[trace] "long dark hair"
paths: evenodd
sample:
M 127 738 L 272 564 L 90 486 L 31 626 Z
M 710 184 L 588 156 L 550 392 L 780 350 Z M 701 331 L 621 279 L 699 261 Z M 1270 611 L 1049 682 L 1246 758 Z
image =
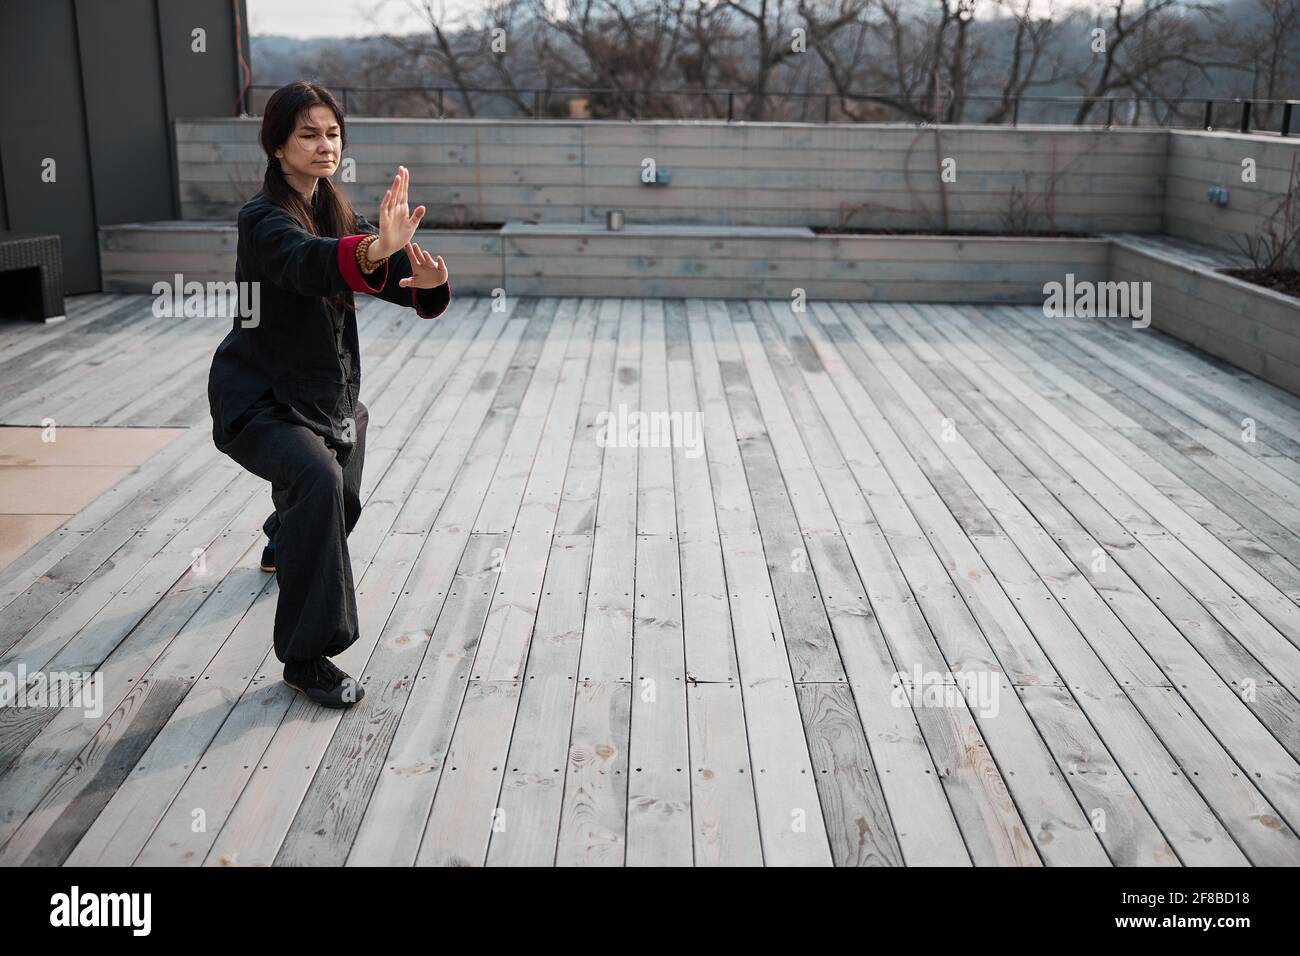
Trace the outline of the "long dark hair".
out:
M 279 88 L 270 96 L 264 110 L 259 140 L 268 158 L 261 192 L 273 203 L 285 209 L 298 220 L 306 231 L 317 236 L 337 238 L 356 231 L 356 215 L 347 199 L 328 177 L 320 178 L 309 204 L 286 179 L 275 151 L 286 144 L 295 131 L 301 118 L 314 106 L 324 105 L 332 111 L 339 126 L 341 151 L 347 147 L 346 123 L 343 111 L 330 91 L 317 83 L 298 81 Z M 341 307 L 354 301 L 350 291 L 329 297 Z

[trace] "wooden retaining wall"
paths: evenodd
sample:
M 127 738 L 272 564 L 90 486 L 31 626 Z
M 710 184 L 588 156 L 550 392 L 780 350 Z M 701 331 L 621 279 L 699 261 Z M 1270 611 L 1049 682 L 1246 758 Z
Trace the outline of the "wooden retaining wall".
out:
M 1241 250 L 1245 235 L 1257 233 L 1267 218 L 1276 211 L 1287 190 L 1294 158 L 1300 167 L 1300 137 L 1281 138 L 1274 136 L 1176 130 L 1170 131 L 1163 232 L 1232 253 Z M 1214 205 L 1206 195 L 1211 186 L 1222 186 L 1228 189 L 1228 206 Z M 1254 160 L 1254 182 L 1243 182 L 1244 160 Z
M 1110 246 L 1109 274 L 1113 281 L 1151 281 L 1152 326 L 1295 394 L 1300 394 L 1300 302 L 1293 298 L 1217 272 L 1216 267 L 1233 264 L 1226 255 L 1220 259 L 1188 253 L 1167 242 L 1141 237 L 1114 237 Z
M 624 209 L 627 222 L 810 227 L 844 225 L 872 228 L 1002 230 L 1015 221 L 1040 229 L 1079 231 L 1158 231 L 1163 213 L 1166 136 L 1161 130 L 977 127 L 927 128 L 887 126 L 655 121 L 646 122 L 358 119 L 349 121 L 345 160 L 355 160 L 353 183 L 343 169 L 336 178 L 362 211 L 375 209 L 398 164 L 411 168 L 414 200 L 428 205 L 433 221 L 602 223 L 608 208 Z M 241 204 L 259 188 L 266 168 L 255 119 L 202 119 L 176 122 L 177 158 L 183 218 L 233 221 Z M 648 157 L 671 178 L 668 185 L 642 185 L 642 164 Z M 954 182 L 941 181 L 942 159 L 953 159 Z

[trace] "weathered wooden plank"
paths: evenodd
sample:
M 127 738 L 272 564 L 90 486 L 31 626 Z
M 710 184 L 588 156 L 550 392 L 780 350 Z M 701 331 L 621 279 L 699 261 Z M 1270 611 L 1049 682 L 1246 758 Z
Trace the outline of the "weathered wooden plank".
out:
M 278 733 L 267 752 L 284 758 L 273 771 L 256 773 L 208 856 L 208 863 L 272 861 L 288 833 L 317 770 L 344 715 L 335 713 L 324 719 L 312 713 L 305 731 Z M 572 324 L 551 323 L 549 313 L 535 320 L 536 333 L 528 344 L 534 347 L 541 333 L 549 330 L 549 337 L 540 352 L 525 348 L 518 364 L 500 380 L 495 406 L 483 416 L 473 443 L 439 513 L 439 529 L 459 532 L 471 526 L 482 504 L 488 477 L 494 473 L 540 354 L 566 343 Z M 358 609 L 363 615 L 362 638 L 340 657 L 340 666 L 360 676 L 379 642 L 385 624 L 397 602 L 397 593 L 386 580 L 406 581 L 427 535 L 389 533 L 358 589 Z M 390 529 L 398 510 L 395 506 L 379 519 L 369 508 L 371 530 Z M 481 418 L 466 415 L 465 428 L 474 427 Z M 402 480 L 402 495 L 414 485 L 414 472 L 409 481 Z M 302 710 L 313 705 L 295 700 Z
M 832 860 L 823 820 L 807 817 L 818 798 L 793 681 L 786 636 L 760 528 L 760 523 L 742 455 L 713 328 L 728 315 L 725 305 L 689 299 L 686 311 L 696 374 L 696 387 L 704 419 L 707 451 L 715 496 L 728 586 L 755 785 L 760 832 L 765 863 L 829 864 Z M 797 817 L 804 825 L 797 829 L 792 823 Z
M 256 601 L 263 605 L 255 620 L 266 625 L 273 619 L 274 603 L 264 591 L 275 582 L 254 565 L 263 544 L 259 533 L 246 532 L 252 543 L 237 566 L 226 576 L 180 636 L 191 649 L 189 653 L 168 655 L 158 665 L 174 679 L 182 674 L 194 680 L 189 691 L 154 738 L 134 771 L 123 780 L 67 858 L 68 865 L 130 865 L 148 842 L 155 827 L 160 823 L 239 697 L 268 655 L 266 631 L 242 622 Z M 203 664 L 200 648 L 210 656 Z
M 111 686 L 102 719 L 0 709 L 0 794 L 11 792 L 0 860 L 56 864 L 827 864 L 1110 862 L 1122 865 L 1283 863 L 1297 860 L 1300 659 L 1291 612 L 1299 587 L 1297 399 L 1155 334 L 1136 338 L 1117 324 L 1052 323 L 1027 310 L 816 304 L 800 315 L 770 279 L 774 301 L 589 299 L 471 298 L 436 324 L 371 299 L 361 309 L 371 423 L 363 519 L 352 542 L 368 634 L 365 706 L 338 715 L 313 712 L 285 690 L 267 645 L 276 588 L 254 565 L 268 500 L 211 447 L 201 386 L 209 350 L 197 325 L 164 324 L 115 295 L 77 305 L 68 322 L 107 320 L 103 337 L 64 334 L 41 341 L 0 332 L 0 365 L 51 387 L 21 411 L 130 423 L 166 415 L 193 429 L 0 575 L 3 662 L 103 668 Z M 1002 708 L 997 718 L 908 702 L 912 665 L 996 672 Z M 622 400 L 629 410 L 697 414 L 701 438 L 603 448 L 597 428 Z M 148 334 L 161 384 L 133 376 L 127 341 Z M 1260 444 L 1239 446 L 1233 424 L 1243 408 L 1258 421 Z M 107 338 L 111 357 L 85 376 L 72 373 Z M 209 579 L 182 573 L 206 543 Z M 656 148 L 643 129 L 609 148 Z M 848 280 L 817 281 L 808 292 L 838 294 Z M 773 189 L 781 178 L 761 163 L 753 169 Z
M 683 302 L 668 301 L 665 310 L 668 391 L 673 413 L 680 414 L 682 440 L 673 446 L 673 481 L 679 551 L 686 672 L 692 682 L 735 682 L 739 677 L 719 529 L 704 440 L 703 418 L 695 386 L 690 342 Z M 748 754 L 735 758 L 742 765 L 748 761 Z
M 639 534 L 636 545 L 635 596 L 633 631 L 633 688 L 628 758 L 629 766 L 626 864 L 631 865 L 669 866 L 693 863 L 693 835 L 691 813 L 691 767 L 687 705 L 687 691 L 680 591 L 680 571 L 675 534 Z
M 999 694 L 1012 695 L 998 654 L 981 631 L 968 603 L 975 604 L 971 591 L 982 592 L 987 602 L 997 590 L 972 583 L 988 573 L 945 507 L 925 508 L 926 499 L 919 494 L 926 480 L 896 441 L 884 443 L 881 453 L 905 499 L 912 496 L 910 515 L 895 500 L 894 515 L 883 527 L 887 534 L 903 530 L 893 547 L 932 628 L 941 622 L 933 640 L 944 656 L 932 657 L 925 671 L 958 672 L 985 675 L 986 681 L 999 684 Z M 970 701 L 970 712 L 987 740 L 998 770 L 1030 827 L 1040 852 L 1049 860 L 1105 861 L 1102 853 L 1027 716 L 1016 707 L 990 703 L 982 694 L 978 704 Z M 926 523 L 930 545 L 938 549 L 944 538 L 962 546 L 953 560 L 958 574 L 951 580 L 929 547 L 919 547 L 918 513 Z M 910 455 L 924 460 L 930 439 L 904 419 L 894 418 L 893 429 L 906 438 Z M 1041 661 L 1040 652 L 1024 630 L 1018 636 L 1000 638 L 999 648 L 1020 645 L 1017 661 Z M 1021 668 L 1032 682 L 1052 682 L 1056 678 L 1037 664 Z M 997 615 L 982 613 L 981 619 L 991 625 Z M 952 588 L 958 579 L 966 585 L 961 592 Z M 785 391 L 798 396 L 797 387 Z
M 556 865 L 619 866 L 625 864 L 626 848 L 628 781 L 628 741 L 632 684 L 620 681 L 593 681 L 584 679 L 577 682 L 568 759 L 565 769 L 564 798 L 555 858 Z
M 497 802 L 506 772 L 502 763 L 508 754 L 521 694 L 521 681 L 535 621 L 560 493 L 596 322 L 595 311 L 571 300 L 560 303 L 552 336 L 539 358 L 522 405 L 533 413 L 519 415 L 474 524 L 475 529 L 513 526 L 506 545 L 495 558 L 500 573 L 476 651 L 466 698 L 416 861 L 421 864 L 483 864 L 493 834 L 509 824 Z M 532 455 L 513 477 L 507 459 L 516 445 L 519 459 Z M 507 679 L 490 679 L 495 664 Z M 568 349 L 561 368 L 560 352 Z
M 854 409 L 857 419 L 874 445 L 886 447 L 898 442 L 886 423 L 887 418 L 866 392 L 863 383 L 874 383 L 880 376 L 873 366 L 864 364 L 863 356 L 852 347 L 853 338 L 831 310 L 817 309 L 819 322 L 801 321 L 798 326 L 807 336 L 821 362 L 828 367 L 839 368 L 846 359 L 858 373 L 857 378 L 844 376 L 845 397 Z M 1093 685 L 1104 672 L 1098 672 L 1091 653 L 1079 654 L 1078 647 L 1084 642 L 1053 603 L 1043 603 L 1043 594 L 1034 594 L 1032 603 L 1018 603 L 1018 607 L 1056 666 L 1093 667 Z M 999 582 L 1017 602 L 1022 602 L 1021 592 L 1013 593 L 1008 586 L 1007 572 L 1001 570 L 1006 560 L 995 560 L 998 549 L 990 549 L 991 545 L 1007 545 L 1006 536 L 981 534 L 972 539 L 999 578 Z M 1214 817 L 1202 806 L 1197 826 L 1190 830 L 1187 838 L 1191 847 L 1198 850 L 1202 847 L 1206 823 L 1214 825 Z M 1154 754 L 1165 753 L 1150 739 L 1139 737 L 1139 742 L 1147 746 L 1140 756 L 1149 761 Z M 1024 563 L 1013 569 L 1021 581 L 1038 582 L 1038 576 Z M 862 474 L 869 496 L 880 481 L 867 472 Z M 888 514 L 888 499 L 873 498 L 873 505 L 879 514 Z M 1224 832 L 1220 846 L 1235 852 L 1235 847 Z M 872 601 L 882 615 L 889 607 L 888 603 Z M 996 505 L 997 497 L 982 493 L 982 499 Z M 1134 713 L 1128 723 L 1146 727 Z M 1037 626 L 1045 612 L 1051 620 L 1046 626 Z M 1003 547 L 1002 552 L 1015 555 L 1015 550 Z M 903 487 L 915 486 L 914 481 L 903 481 Z M 1159 787 L 1162 782 L 1157 776 L 1154 782 Z M 1115 712 L 1109 709 L 1102 719 Z M 1180 805 L 1188 804 L 1185 795 Z M 1008 519 L 1000 516 L 1004 525 Z M 886 408 L 894 405 L 886 401 Z M 1157 851 L 1161 844 L 1156 840 Z
M 387 734 L 376 734 L 377 749 L 387 752 L 362 819 L 346 827 L 333 822 L 324 836 L 332 837 L 328 859 L 344 855 L 349 865 L 412 865 L 421 847 L 411 830 L 423 832 L 441 775 L 445 772 L 447 753 L 467 684 L 474 651 L 499 569 L 492 550 L 502 547 L 504 535 L 474 535 L 458 532 L 430 534 L 429 549 L 413 573 L 409 591 L 427 596 L 404 611 L 399 609 L 385 641 L 400 649 L 410 647 L 414 650 L 400 686 L 379 687 L 382 707 L 378 711 L 397 723 Z M 323 814 L 307 806 L 286 847 L 286 862 L 299 852 L 306 859 L 320 859 L 320 852 L 311 853 L 313 825 L 319 826 Z M 341 808 L 330 813 L 326 820 L 344 820 Z M 349 735 L 364 740 L 363 731 L 356 729 Z M 378 769 L 375 763 L 367 761 L 362 765 Z
M 1112 448 L 1131 466 L 1140 469 L 1165 495 L 1231 547 L 1244 560 L 1272 580 L 1294 600 L 1300 603 L 1300 537 L 1217 473 L 1202 466 L 1209 453 L 1199 443 L 1178 434 L 1166 419 L 1127 393 L 1122 379 L 1077 350 L 1055 346 L 1059 337 L 1022 324 L 1027 335 L 1014 345 L 1062 370 L 1087 389 L 1068 393 L 1070 400 L 1062 406 L 1096 436 L 1111 440 L 1117 433 L 1128 441 L 1113 441 Z M 1000 313 L 1013 323 L 1020 320 L 1014 313 Z
M 604 444 L 601 476 L 593 537 L 593 557 L 580 668 L 583 681 L 630 681 L 632 664 L 632 632 L 638 463 L 639 447 L 615 429 L 614 440 Z M 608 412 L 617 417 L 620 409 L 635 410 L 640 406 L 642 303 L 638 300 L 622 300 L 614 382 Z
M 490 833 L 504 824 L 497 803 L 503 769 L 502 764 L 507 755 L 511 727 L 518 709 L 520 681 L 490 681 L 470 678 L 467 684 L 435 797 L 415 861 L 417 865 L 457 866 L 480 865 L 485 861 Z
M 1230 717 L 1235 706 L 1239 715 L 1247 709 L 1212 673 L 1198 680 L 1189 679 L 1199 669 L 1210 670 L 1198 656 L 1186 653 L 1186 644 L 1154 605 L 1117 590 L 1111 596 L 1110 609 L 1130 626 L 1135 638 L 1170 671 L 1171 681 L 1203 710 L 1216 729 L 1226 723 L 1250 735 L 1252 726 L 1263 734 L 1249 737 L 1250 763 L 1261 757 L 1265 765 L 1275 768 L 1261 775 L 1261 786 L 1284 805 L 1289 802 L 1285 782 L 1288 764 L 1295 764 L 1278 746 L 1277 742 L 1252 721 Z M 1172 739 L 1185 746 L 1197 745 L 1194 752 L 1180 759 L 1198 766 L 1219 766 L 1220 770 L 1200 777 L 1201 788 L 1212 788 L 1207 798 L 1236 838 L 1259 859 L 1284 859 L 1295 850 L 1295 836 L 1285 827 L 1262 826 L 1259 821 L 1273 812 L 1249 781 L 1235 782 L 1226 768 L 1233 760 L 1203 726 L 1190 731 L 1181 720 L 1171 721 L 1167 713 L 1159 720 L 1149 717 L 1167 742 Z M 1020 407 L 1006 409 L 1027 432 L 1043 441 L 1051 438 L 1034 424 L 1035 416 L 1054 420 L 1058 414 L 1040 399 L 1030 400 L 1029 387 L 1019 380 L 996 381 L 974 368 L 975 363 L 953 357 L 952 362 L 991 396 L 1000 396 L 1002 389 L 1025 392 L 1021 401 L 1030 401 L 1033 414 Z M 1043 447 L 1058 461 L 1071 460 L 1070 474 L 1088 486 L 1087 462 L 1069 459 L 1067 451 L 1050 443 Z M 1077 428 L 1062 417 L 1058 429 Z M 941 327 L 945 332 L 961 322 L 952 320 Z M 1268 756 L 1269 748 L 1277 748 L 1279 756 Z
M 797 686 L 821 801 L 821 809 L 837 865 L 902 865 L 903 860 L 868 744 L 848 684 L 802 683 Z
M 411 675 L 434 640 L 447 656 L 464 642 L 477 642 L 477 628 L 453 638 L 445 628 L 435 631 L 458 564 L 469 540 L 465 507 L 475 507 L 473 496 L 461 496 L 461 505 L 434 524 L 453 487 L 457 470 L 487 418 L 492 401 L 500 394 L 503 412 L 499 423 L 509 426 L 509 405 L 517 400 L 546 324 L 539 322 L 520 351 L 528 319 L 509 320 L 504 312 L 484 322 L 469 346 L 442 350 L 437 359 L 444 369 L 456 368 L 405 444 L 396 436 L 381 439 L 402 448 L 404 459 L 429 467 L 391 491 L 394 502 L 407 502 L 422 484 L 430 521 L 404 532 L 400 527 L 405 505 L 393 505 L 392 533 L 424 545 L 367 666 L 373 702 L 344 715 L 321 760 L 332 786 L 309 790 L 277 857 L 283 862 L 329 859 L 337 864 L 346 860 L 361 827 L 367 798 L 376 806 L 379 827 L 364 852 L 379 852 L 373 845 L 395 834 L 382 828 L 392 820 L 381 811 L 385 801 L 394 799 L 380 780 L 390 745 L 407 747 L 412 728 L 399 726 L 415 684 Z M 474 538 L 474 549 L 464 557 L 478 574 L 482 539 Z M 482 480 L 482 468 L 491 461 L 482 455 L 477 472 L 465 479 L 471 485 Z M 434 454 L 445 442 L 462 450 L 458 456 Z M 425 704 L 450 707 L 455 698 L 445 697 Z M 506 370 L 517 355 L 521 370 L 512 376 Z M 447 663 L 437 654 L 428 667 Z M 448 727 L 454 720 L 454 710 L 447 718 Z
M 588 535 L 557 534 L 552 539 L 543 585 L 499 800 L 499 825 L 493 827 L 487 855 L 487 865 L 552 865 L 555 861 L 569 751 L 570 735 L 592 545 Z M 608 333 L 614 325 L 601 320 Z
M 688 712 L 692 761 L 691 809 L 694 831 L 694 863 L 698 866 L 722 866 L 761 865 L 763 861 L 752 766 L 749 757 L 742 692 L 739 684 L 728 682 L 689 682 L 688 687 Z

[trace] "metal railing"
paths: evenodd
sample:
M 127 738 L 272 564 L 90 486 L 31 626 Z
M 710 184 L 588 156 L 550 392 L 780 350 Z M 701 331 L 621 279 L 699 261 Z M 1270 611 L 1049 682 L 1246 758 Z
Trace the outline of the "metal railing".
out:
M 824 123 L 831 122 L 835 103 L 873 104 L 912 122 L 929 123 L 937 113 L 945 125 L 1005 124 L 1014 127 L 1021 124 L 1025 108 L 1035 108 L 1040 115 L 1049 107 L 1068 107 L 1076 116 L 1087 106 L 1084 125 L 1111 127 L 1117 125 L 1207 129 L 1230 128 L 1240 132 L 1275 132 L 1282 136 L 1291 135 L 1298 116 L 1294 109 L 1300 100 L 1190 97 L 1162 101 L 1165 117 L 1154 116 L 1150 103 L 1137 97 L 962 94 L 962 103 L 995 103 L 995 109 L 984 118 L 947 119 L 953 97 L 925 98 L 900 93 L 833 93 L 786 92 L 760 94 L 763 101 L 802 100 L 806 122 L 809 103 L 820 103 L 821 109 L 812 111 Z M 606 119 L 722 119 L 735 123 L 739 104 L 748 104 L 756 94 L 734 89 L 670 89 L 595 87 L 383 87 L 331 86 L 347 114 L 362 115 L 411 116 L 410 112 L 373 112 L 374 96 L 382 96 L 388 108 L 407 108 L 414 97 L 428 104 L 437 119 L 448 115 L 448 100 L 464 100 L 467 96 L 492 97 L 515 108 L 513 116 L 495 118 L 558 118 L 564 115 L 550 108 L 577 100 L 602 102 L 610 115 L 589 118 Z M 711 112 L 693 116 L 644 109 L 670 98 L 699 99 Z M 244 111 L 250 114 L 249 96 L 263 104 L 276 85 L 251 85 L 244 96 Z M 1037 125 L 1076 125 L 1074 120 L 1063 123 L 1031 119 Z M 1096 113 L 1104 113 L 1104 122 L 1090 121 Z M 1276 110 L 1279 117 L 1275 129 L 1270 121 Z M 856 122 L 880 122 L 879 117 Z M 855 122 L 850 116 L 836 122 Z M 1145 113 L 1150 120 L 1137 122 Z M 787 116 L 771 121 L 790 121 Z

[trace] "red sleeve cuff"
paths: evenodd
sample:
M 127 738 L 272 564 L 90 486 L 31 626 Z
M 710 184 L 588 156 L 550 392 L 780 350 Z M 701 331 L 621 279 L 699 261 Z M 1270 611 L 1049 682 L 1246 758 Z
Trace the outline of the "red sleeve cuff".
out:
M 420 317 L 428 319 L 436 318 L 445 311 L 450 301 L 450 285 L 449 280 L 440 286 L 430 289 L 418 289 L 411 286 L 412 300 L 412 305 Z M 425 311 L 420 305 L 420 292 L 428 293 L 432 301 L 431 305 L 432 311 Z
M 372 275 L 378 284 L 374 286 L 370 285 L 365 275 L 361 271 L 356 260 L 356 247 L 369 234 L 356 234 L 340 238 L 338 245 L 338 263 L 339 269 L 348 286 L 355 292 L 378 293 L 383 289 L 387 275 L 387 259 Z

